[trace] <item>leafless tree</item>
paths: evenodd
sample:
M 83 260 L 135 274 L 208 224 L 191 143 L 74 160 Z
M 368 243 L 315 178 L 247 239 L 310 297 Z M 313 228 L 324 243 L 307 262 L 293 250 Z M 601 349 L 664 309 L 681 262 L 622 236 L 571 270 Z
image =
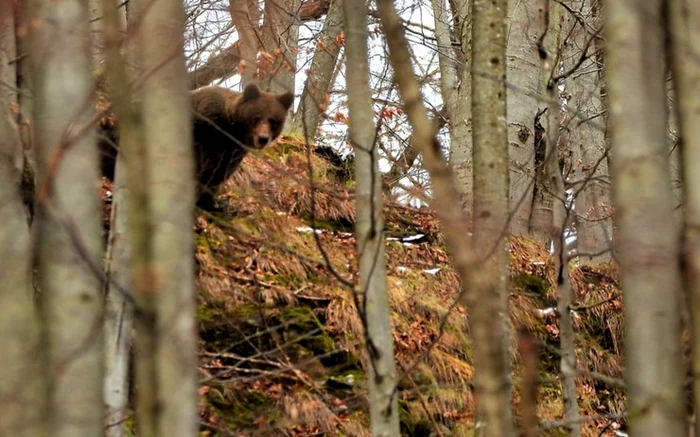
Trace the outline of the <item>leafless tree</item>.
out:
M 32 30 L 31 64 L 33 91 L 33 136 L 36 145 L 38 178 L 36 208 L 38 280 L 44 331 L 44 343 L 48 356 L 46 374 L 53 376 L 49 381 L 47 418 L 52 436 L 99 435 L 103 433 L 103 395 L 102 288 L 94 267 L 99 264 L 101 245 L 100 203 L 95 182 L 97 178 L 97 154 L 93 120 L 94 108 L 91 80 L 91 53 L 89 42 L 88 10 L 86 2 L 74 1 L 55 2 L 43 0 L 32 12 Z
M 683 146 L 682 154 L 683 176 L 685 180 L 684 231 L 683 247 L 685 266 L 685 293 L 690 298 L 693 341 L 691 375 L 697 375 L 700 369 L 700 229 L 697 225 L 700 215 L 700 173 L 697 168 L 697 164 L 700 160 L 700 124 L 697 119 L 697 115 L 700 111 L 700 88 L 696 85 L 700 79 L 700 6 L 696 3 L 684 0 L 674 0 L 668 3 L 671 44 L 671 63 L 675 84 L 675 97 L 679 116 L 680 134 Z M 695 435 L 700 435 L 700 388 L 700 381 L 695 376 L 693 380 L 695 417 Z
M 624 290 L 626 373 L 631 434 L 637 436 L 685 436 L 680 335 L 679 296 L 680 281 L 678 232 L 673 217 L 666 137 L 666 122 L 663 11 L 664 1 L 626 1 L 606 3 L 607 79 L 610 103 L 613 187 L 619 233 L 618 244 L 622 286 Z
M 382 210 L 382 183 L 378 165 L 378 151 L 373 120 L 372 97 L 369 87 L 369 71 L 367 55 L 367 8 L 364 0 L 343 0 L 343 8 L 347 41 L 346 69 L 348 77 L 348 99 L 350 114 L 350 139 L 355 149 L 356 200 L 357 216 L 356 233 L 360 273 L 360 283 L 363 319 L 366 324 L 367 349 L 370 362 L 368 372 L 370 423 L 373 436 L 399 436 L 399 418 L 396 386 L 397 380 L 389 305 L 387 295 L 384 222 Z

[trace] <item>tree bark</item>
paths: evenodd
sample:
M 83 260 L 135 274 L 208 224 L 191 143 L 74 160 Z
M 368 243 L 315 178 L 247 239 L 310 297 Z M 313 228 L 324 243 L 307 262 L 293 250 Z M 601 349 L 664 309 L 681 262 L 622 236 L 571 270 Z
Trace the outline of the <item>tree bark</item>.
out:
M 298 17 L 301 4 L 300 0 L 265 1 L 264 13 L 265 17 L 262 32 L 262 45 L 261 49 L 264 53 L 260 68 L 258 72 L 261 86 L 264 90 L 275 93 L 294 91 L 295 87 L 295 81 L 299 26 L 300 22 Z
M 183 45 L 184 21 L 185 16 L 182 2 L 139 2 L 139 66 L 146 76 L 142 89 L 144 129 L 144 144 L 148 145 L 146 152 L 146 181 L 152 257 L 145 271 L 135 270 L 134 283 L 144 281 L 143 290 L 150 291 L 150 306 L 145 314 L 152 318 L 145 320 L 157 334 L 157 346 L 149 352 L 140 348 L 139 353 L 149 353 L 155 356 L 157 399 L 155 406 L 157 435 L 177 437 L 195 435 L 198 429 L 196 365 L 195 295 L 193 222 L 195 196 L 191 106 Z M 127 174 L 134 176 L 131 165 Z
M 238 0 L 231 0 L 229 3 L 229 9 L 232 20 L 238 32 L 239 38 L 239 46 L 241 61 L 244 65 L 238 64 L 241 75 L 243 88 L 253 81 L 257 65 L 256 66 L 258 47 L 258 41 L 259 37 L 257 31 L 258 27 L 257 23 L 260 18 L 261 14 L 256 2 L 246 0 L 242 1 Z
M 700 4 L 689 0 L 671 0 L 669 4 L 670 33 L 671 41 L 672 69 L 675 81 L 675 92 L 681 141 L 683 145 L 682 152 L 683 176 L 685 180 L 684 229 L 683 247 L 685 266 L 685 291 L 690 300 L 693 341 L 692 346 L 692 361 L 691 374 L 696 376 L 693 378 L 695 422 L 695 435 L 700 435 L 700 382 L 697 376 L 700 372 L 700 172 L 697 167 L 700 162 L 700 124 L 697 119 L 697 115 L 700 111 L 700 62 Z
M 683 375 L 680 338 L 679 291 L 680 282 L 679 261 L 679 240 L 673 218 L 666 137 L 666 122 L 663 11 L 664 1 L 631 0 L 623 2 L 609 2 L 606 6 L 607 66 L 612 146 L 613 195 L 617 209 L 621 280 L 624 293 L 626 372 L 630 434 L 637 436 L 684 436 Z
M 103 388 L 102 290 L 99 275 L 102 248 L 100 204 L 96 185 L 97 175 L 97 157 L 96 138 L 92 123 L 94 111 L 87 2 L 73 0 L 58 2 L 44 0 L 39 3 L 32 20 L 32 65 L 34 138 L 36 142 L 38 185 L 36 226 L 38 234 L 37 242 L 38 276 L 42 314 L 45 328 L 44 339 L 48 356 L 48 406 L 47 415 L 52 436 L 102 436 L 104 431 Z
M 130 274 L 131 258 L 131 247 L 128 234 L 129 202 L 132 196 L 128 191 L 124 152 L 117 155 L 110 222 L 110 229 L 105 266 L 106 283 L 105 302 L 105 404 L 107 408 L 105 423 L 105 437 L 124 437 L 128 404 L 129 384 L 129 367 L 133 322 L 133 295 L 127 294 L 132 290 Z M 105 52 L 107 78 L 110 84 L 111 96 L 116 117 L 120 122 L 120 147 L 128 153 L 134 149 L 134 141 L 139 148 L 143 141 L 139 108 L 132 103 L 132 95 L 125 65 L 127 61 L 122 58 L 120 32 L 126 30 L 126 17 L 124 9 L 117 9 L 114 0 L 103 0 L 104 17 L 103 21 Z
M 562 19 L 562 9 L 555 3 L 543 3 L 541 10 L 543 15 L 542 20 L 546 32 L 541 48 L 543 87 L 546 91 L 546 96 L 549 103 L 547 121 L 545 127 L 545 141 L 546 147 L 545 160 L 546 190 L 550 190 L 549 201 L 551 212 L 548 225 L 550 234 L 548 241 L 552 241 L 557 284 L 557 307 L 559 318 L 559 327 L 561 358 L 560 363 L 560 379 L 562 388 L 563 412 L 565 427 L 570 437 L 581 437 L 581 432 L 576 381 L 576 368 L 575 335 L 571 313 L 573 293 L 569 275 L 569 260 L 566 248 L 566 229 L 570 213 L 568 206 L 566 189 L 560 165 L 558 150 L 561 122 L 561 98 L 559 92 L 557 77 L 560 65 L 560 43 Z
M 509 380 L 509 362 L 508 345 L 510 336 L 508 326 L 508 254 L 509 246 L 508 231 L 509 209 L 508 130 L 506 120 L 506 109 L 507 93 L 504 80 L 506 73 L 506 32 L 507 0 L 490 1 L 474 0 L 472 4 L 472 98 L 474 180 L 473 245 L 484 249 L 483 261 L 485 269 L 493 279 L 488 288 L 480 290 L 480 298 L 489 311 L 485 312 L 470 311 L 475 346 L 482 349 L 488 360 L 479 362 L 484 356 L 475 354 L 474 360 L 478 370 L 475 379 L 475 393 L 486 424 L 484 434 L 488 436 L 512 436 L 511 395 L 511 384 Z M 491 330 L 480 330 L 492 323 Z
M 382 437 L 399 436 L 399 424 L 396 365 L 394 359 L 393 339 L 389 304 L 387 294 L 384 222 L 382 211 L 382 183 L 378 165 L 378 150 L 375 136 L 374 117 L 369 80 L 370 76 L 367 55 L 368 24 L 367 20 L 368 12 L 365 0 L 343 0 L 346 40 L 346 66 L 348 85 L 348 100 L 350 115 L 350 139 L 355 150 L 357 219 L 356 232 L 359 262 L 361 301 L 362 308 L 358 308 L 365 323 L 366 333 L 366 344 L 370 363 L 368 377 L 370 424 L 373 436 Z
M 451 117 L 450 143 L 451 147 L 450 162 L 456 176 L 457 188 L 460 193 L 461 203 L 468 220 L 472 221 L 473 215 L 474 176 L 473 161 L 473 144 L 472 95 L 472 20 L 468 19 L 471 1 L 460 0 L 457 4 L 462 25 L 461 44 L 464 55 L 464 63 L 459 71 L 461 78 L 456 105 Z
M 17 169 L 17 157 L 22 158 L 22 146 L 16 121 L 17 100 L 14 92 L 8 92 L 16 82 L 16 71 L 8 61 L 15 56 L 13 11 L 11 3 L 3 1 L 0 5 L 0 79 L 7 85 L 0 94 L 0 196 L 2 203 L 0 210 L 0 262 L 3 266 L 0 272 L 0 347 L 2 355 L 0 362 L 0 399 L 4 399 L 0 414 L 0 435 L 17 435 L 31 437 L 47 435 L 45 425 L 45 363 L 40 341 L 40 321 L 33 300 L 30 237 L 24 210 L 17 190 L 21 169 Z
M 536 25 L 537 9 L 533 3 L 519 0 L 508 0 L 508 13 L 507 72 L 508 83 L 511 88 L 508 94 L 507 112 L 508 116 L 508 133 L 510 164 L 510 211 L 512 216 L 510 229 L 513 236 L 529 236 L 529 222 L 532 211 L 535 174 L 534 161 L 534 132 L 532 123 L 537 112 L 537 97 L 541 95 L 538 88 L 540 65 L 537 50 L 538 29 Z
M 289 130 L 293 132 L 302 132 L 307 139 L 314 141 L 319 127 L 322 121 L 321 115 L 325 110 L 329 99 L 328 94 L 333 84 L 333 79 L 340 49 L 340 42 L 338 38 L 342 31 L 342 0 L 332 0 L 322 29 L 317 41 L 311 65 L 300 101 L 300 105 L 294 116 Z
M 566 80 L 568 94 L 566 127 L 569 134 L 569 145 L 573 153 L 571 187 L 573 188 L 576 214 L 577 250 L 579 262 L 586 264 L 598 264 L 608 262 L 612 259 L 612 211 L 605 130 L 606 123 L 605 110 L 601 89 L 603 77 L 594 53 L 596 48 L 594 40 L 598 38 L 598 29 L 601 24 L 593 12 L 592 0 L 581 0 L 579 4 L 573 3 L 572 8 L 577 11 L 586 19 L 588 24 L 585 28 L 572 15 L 567 15 L 565 34 L 570 35 L 563 53 L 565 72 L 575 70 Z M 574 65 L 584 58 L 576 69 Z

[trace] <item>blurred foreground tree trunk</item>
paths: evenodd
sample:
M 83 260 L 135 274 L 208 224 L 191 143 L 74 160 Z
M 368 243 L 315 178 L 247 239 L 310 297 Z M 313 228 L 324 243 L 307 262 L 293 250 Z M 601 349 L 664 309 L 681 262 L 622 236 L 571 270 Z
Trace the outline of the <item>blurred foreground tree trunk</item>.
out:
M 509 392 L 506 388 L 510 385 L 504 367 L 504 355 L 507 348 L 506 339 L 503 333 L 503 309 L 501 296 L 491 290 L 498 290 L 489 280 L 492 276 L 482 265 L 481 260 L 474 254 L 469 237 L 469 228 L 459 195 L 453 183 L 453 174 L 444 161 L 436 135 L 436 126 L 431 122 L 423 105 L 419 86 L 412 71 L 407 41 L 398 15 L 391 0 L 379 0 L 378 7 L 381 23 L 388 42 L 390 60 L 405 110 L 413 131 L 413 144 L 422 154 L 425 166 L 430 174 L 434 198 L 433 206 L 439 217 L 459 276 L 468 307 L 470 330 L 473 336 L 473 352 L 478 401 L 486 413 L 485 435 L 509 437 L 512 432 Z M 473 21 L 475 25 L 487 27 L 492 23 L 495 29 L 504 28 L 505 6 L 500 1 L 500 11 L 493 11 L 491 23 Z M 474 5 L 474 11 L 481 7 L 495 7 L 496 5 Z M 487 345 L 487 339 L 495 342 Z M 503 406 L 497 412 L 495 406 Z
M 382 211 L 382 182 L 378 164 L 378 148 L 375 137 L 376 133 L 369 80 L 370 76 L 367 54 L 368 22 L 368 11 L 364 0 L 343 0 L 347 54 L 346 65 L 350 119 L 350 138 L 355 152 L 357 221 L 356 232 L 360 278 L 360 310 L 366 329 L 366 339 L 369 362 L 368 380 L 370 423 L 373 437 L 399 437 L 399 421 L 396 366 L 394 359 L 393 339 L 387 290 L 385 251 L 384 219 Z
M 142 107 L 144 123 L 143 137 L 146 150 L 145 187 L 149 191 L 145 211 L 129 210 L 136 216 L 148 213 L 151 255 L 146 266 L 135 261 L 133 278 L 135 287 L 148 295 L 140 294 L 137 304 L 137 318 L 142 317 L 142 329 L 156 333 L 152 350 L 141 348 L 136 353 L 152 355 L 155 360 L 154 384 L 157 389 L 155 403 L 148 405 L 154 415 L 155 435 L 174 437 L 196 435 L 198 428 L 196 361 L 194 242 L 192 231 L 194 216 L 194 166 L 193 159 L 191 105 L 183 44 L 185 14 L 182 2 L 172 1 L 149 2 L 140 0 L 137 16 L 138 66 L 143 72 Z M 130 179 L 135 176 L 134 166 L 130 160 L 127 167 Z M 150 433 L 142 433 L 140 437 L 153 437 Z
M 692 350 L 692 368 L 694 395 L 695 421 L 695 435 L 700 436 L 700 342 L 700 168 L 697 167 L 700 162 L 700 124 L 697 119 L 700 112 L 700 47 L 700 3 L 690 0 L 671 0 L 669 4 L 670 32 L 672 44 L 672 71 L 674 76 L 676 97 L 679 120 L 682 149 L 683 176 L 685 181 L 684 228 L 683 250 L 685 255 L 685 291 L 690 299 L 693 337 Z
M 626 372 L 630 434 L 639 437 L 663 435 L 673 437 L 686 435 L 682 383 L 684 373 L 681 358 L 679 298 L 680 281 L 679 260 L 679 238 L 673 216 L 666 133 L 666 107 L 663 15 L 664 3 L 660 0 L 630 0 L 606 3 L 605 18 L 607 42 L 607 73 L 609 94 L 612 149 L 613 192 L 619 229 L 619 256 L 624 297 Z
M 100 278 L 102 249 L 101 217 L 97 181 L 97 153 L 94 126 L 94 106 L 87 2 L 75 0 L 58 2 L 46 0 L 38 4 L 33 14 L 31 61 L 33 92 L 33 123 L 37 157 L 37 212 L 36 219 L 39 293 L 44 324 L 44 339 L 48 357 L 48 419 L 52 437 L 103 436 L 103 340 L 102 336 L 103 296 Z
M 22 158 L 22 146 L 16 121 L 17 98 L 9 85 L 16 83 L 16 73 L 8 58 L 17 55 L 13 48 L 14 30 L 13 13 L 10 2 L 1 2 L 0 7 L 0 78 L 7 86 L 0 93 L 0 200 L 0 263 L 2 267 L 0 273 L 0 348 L 2 355 L 0 362 L 0 397 L 3 401 L 0 410 L 0 435 L 38 437 L 46 434 L 44 410 L 45 404 L 45 363 L 40 340 L 40 322 L 33 299 L 30 238 L 25 212 L 19 196 L 18 187 L 21 169 L 17 167 L 17 157 Z

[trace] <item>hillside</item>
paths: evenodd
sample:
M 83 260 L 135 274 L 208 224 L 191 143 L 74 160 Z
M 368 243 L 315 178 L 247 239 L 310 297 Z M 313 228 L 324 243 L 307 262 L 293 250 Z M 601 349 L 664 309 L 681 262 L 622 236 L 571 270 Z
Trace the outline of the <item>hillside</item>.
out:
M 198 310 L 202 435 L 237 436 L 368 436 L 363 335 L 351 292 L 343 282 L 356 283 L 353 182 L 341 179 L 344 173 L 294 139 L 284 138 L 277 146 L 247 157 L 240 171 L 226 184 L 224 214 L 197 216 Z M 389 296 L 392 307 L 396 359 L 403 376 L 399 387 L 403 436 L 470 436 L 474 420 L 474 405 L 470 390 L 472 372 L 467 307 L 453 303 L 460 287 L 439 232 L 439 223 L 430 210 L 387 204 L 385 211 L 388 231 L 387 252 Z M 600 381 L 596 374 L 621 378 L 622 314 L 615 270 L 571 267 L 576 296 L 577 358 L 582 372 L 577 381 L 585 436 L 613 435 L 618 424 L 600 416 L 621 414 L 624 401 L 621 390 Z M 524 329 L 540 340 L 538 415 L 551 426 L 562 418 L 561 395 L 558 379 L 558 344 L 552 264 L 547 251 L 528 240 L 512 239 L 510 308 L 513 333 Z M 516 335 L 512 341 L 516 412 L 519 406 L 520 360 Z M 545 435 L 563 435 L 562 430 L 552 427 Z

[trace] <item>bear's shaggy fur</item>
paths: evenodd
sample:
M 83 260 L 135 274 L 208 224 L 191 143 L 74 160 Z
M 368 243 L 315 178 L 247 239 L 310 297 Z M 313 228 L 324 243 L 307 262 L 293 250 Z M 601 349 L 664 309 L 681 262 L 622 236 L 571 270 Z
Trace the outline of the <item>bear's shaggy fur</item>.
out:
M 197 206 L 210 211 L 215 208 L 214 197 L 220 185 L 228 179 L 239 166 L 248 151 L 263 148 L 275 140 L 280 134 L 287 117 L 287 113 L 293 102 L 293 94 L 289 92 L 280 94 L 274 94 L 261 91 L 255 84 L 249 84 L 242 93 L 234 92 L 222 87 L 209 86 L 190 91 L 194 114 L 193 133 L 194 155 L 197 179 Z M 100 148 L 102 159 L 102 175 L 113 180 L 116 154 L 114 144 L 118 142 L 118 129 L 106 123 L 101 123 Z

